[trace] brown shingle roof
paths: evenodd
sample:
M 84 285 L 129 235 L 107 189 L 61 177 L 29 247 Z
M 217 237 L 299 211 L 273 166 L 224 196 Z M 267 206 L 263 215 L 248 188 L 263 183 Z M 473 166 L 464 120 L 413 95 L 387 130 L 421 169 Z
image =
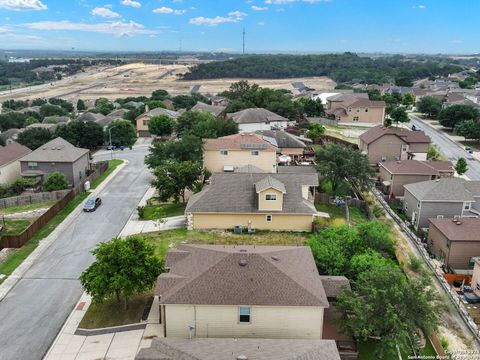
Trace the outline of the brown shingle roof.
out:
M 2 147 L 0 145 L 0 167 L 8 164 L 23 157 L 31 152 L 29 148 L 17 143 L 12 143 Z
M 218 106 L 206 104 L 202 102 L 197 102 L 197 104 L 190 109 L 190 111 L 207 112 L 211 114 L 216 117 L 220 115 L 225 111 L 226 107 L 222 106 Z
M 281 121 L 290 121 L 282 116 L 263 108 L 250 108 L 233 113 L 227 114 L 227 117 L 233 120 L 236 124 L 255 123 L 259 123 Z
M 438 175 L 442 172 L 454 172 L 453 165 L 450 161 L 428 161 L 406 160 L 399 161 L 385 161 L 378 164 L 392 174 L 406 174 L 429 175 Z
M 272 145 L 267 141 L 262 138 L 262 136 L 252 133 L 241 133 L 222 137 L 215 139 L 206 139 L 204 142 L 204 150 L 260 150 L 267 151 L 276 152 L 277 148 Z
M 429 219 L 430 223 L 434 226 L 443 234 L 450 240 L 455 241 L 480 241 L 480 218 L 463 218 L 459 219 L 460 226 L 451 219 L 438 219 Z M 479 255 L 477 254 L 471 254 L 474 255 Z
M 160 296 L 160 304 L 233 305 L 300 306 L 314 306 L 325 307 L 329 306 L 310 248 L 302 246 L 295 247 L 287 246 L 233 246 L 211 245 L 180 245 L 179 250 L 188 251 L 189 255 L 173 263 L 166 257 L 170 265 L 170 272 L 159 275 L 155 294 Z
M 344 276 L 335 276 L 321 275 L 320 278 L 325 291 L 327 297 L 331 297 L 335 298 L 340 293 L 345 290 L 349 290 L 351 289 L 349 280 Z
M 382 125 L 378 125 L 361 134 L 360 138 L 364 143 L 369 144 L 375 141 L 381 137 L 385 135 L 393 135 L 397 136 L 403 140 L 407 143 L 430 143 L 431 139 L 422 131 L 412 131 L 407 129 L 394 127 L 386 127 Z
M 28 161 L 41 162 L 74 162 L 81 157 L 89 153 L 89 149 L 78 148 L 73 145 L 62 138 L 58 137 L 54 139 L 38 148 L 34 151 L 21 158 L 20 161 L 24 162 Z

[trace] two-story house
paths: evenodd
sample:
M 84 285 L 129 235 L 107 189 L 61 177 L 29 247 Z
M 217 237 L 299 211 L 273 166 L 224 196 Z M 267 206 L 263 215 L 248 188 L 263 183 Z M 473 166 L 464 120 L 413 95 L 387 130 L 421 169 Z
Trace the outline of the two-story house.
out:
M 19 159 L 31 152 L 30 149 L 20 144 L 14 142 L 4 146 L 0 146 L 0 184 L 10 183 L 21 177 L 21 168 Z
M 427 229 L 429 225 L 429 219 L 436 218 L 477 217 L 480 215 L 480 181 L 468 181 L 463 178 L 442 178 L 434 180 L 415 183 L 404 185 L 404 190 L 403 209 L 413 225 L 417 229 Z
M 277 157 L 276 159 L 277 148 L 257 134 L 251 133 L 242 133 L 222 137 L 215 139 L 206 139 L 203 146 L 203 162 L 205 169 L 213 173 L 227 171 L 232 172 L 242 167 L 252 165 L 268 173 L 276 173 L 277 169 Z
M 263 108 L 250 108 L 233 113 L 229 113 L 225 116 L 238 124 L 239 132 L 252 132 L 264 130 L 275 130 L 284 129 L 291 125 L 295 124 L 295 121 L 292 121 L 282 116 Z
M 287 132 L 283 130 L 265 130 L 261 131 L 257 131 L 256 133 L 262 136 L 263 139 L 267 141 L 278 149 L 277 153 L 289 156 L 292 158 L 297 158 L 302 156 L 306 147 L 306 142 L 310 143 L 312 141 L 307 138 L 301 138 Z
M 325 112 L 330 115 L 335 116 L 335 120 L 340 123 L 371 125 L 383 124 L 385 117 L 385 109 L 386 105 L 384 101 L 373 101 L 368 99 L 368 97 L 360 96 L 357 94 L 339 94 L 327 98 L 327 107 Z
M 163 108 L 157 108 L 149 110 L 148 104 L 145 108 L 145 112 L 137 117 L 135 120 L 136 124 L 137 133 L 139 137 L 150 137 L 150 134 L 148 124 L 151 118 L 156 116 L 163 115 L 167 116 L 174 120 L 176 120 L 179 115 L 176 111 L 170 110 Z
M 382 125 L 378 125 L 363 133 L 360 137 L 359 148 L 369 159 L 369 163 L 373 166 L 377 166 L 379 162 L 403 160 L 407 160 L 412 159 L 422 161 L 427 160 L 428 148 L 432 140 L 422 131 L 412 131 L 407 129 L 390 126 L 386 127 Z
M 201 191 L 190 198 L 186 208 L 187 224 L 189 229 L 231 229 L 238 226 L 242 228 L 284 231 L 311 231 L 313 221 L 315 216 L 327 216 L 329 215 L 317 212 L 313 203 L 315 189 L 318 185 L 318 175 L 314 173 L 290 173 L 274 174 L 237 172 L 239 173 L 214 173 L 210 179 L 210 184 Z

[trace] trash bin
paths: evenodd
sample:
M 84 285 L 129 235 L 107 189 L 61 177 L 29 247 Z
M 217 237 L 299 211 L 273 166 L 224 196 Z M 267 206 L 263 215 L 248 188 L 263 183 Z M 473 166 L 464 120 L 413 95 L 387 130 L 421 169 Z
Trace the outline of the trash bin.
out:
M 90 181 L 86 181 L 84 184 L 84 189 L 85 191 L 89 191 L 91 186 Z
M 243 231 L 243 227 L 241 226 L 235 226 L 233 230 L 235 234 L 241 234 Z

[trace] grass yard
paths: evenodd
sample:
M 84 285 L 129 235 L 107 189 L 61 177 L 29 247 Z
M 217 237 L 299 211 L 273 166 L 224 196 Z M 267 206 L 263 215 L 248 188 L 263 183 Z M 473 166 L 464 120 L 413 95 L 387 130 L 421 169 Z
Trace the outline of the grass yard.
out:
M 345 208 L 337 206 L 333 204 L 325 204 L 321 203 L 315 205 L 317 210 L 323 212 L 329 213 L 331 219 L 330 224 L 334 226 L 342 225 L 346 224 L 345 212 Z M 360 208 L 349 206 L 350 216 L 350 222 L 352 226 L 355 226 L 362 223 L 368 222 L 368 217 Z
M 0 231 L 0 235 L 18 235 L 20 234 L 29 227 L 31 223 L 29 220 L 23 219 L 4 219 L 4 222 L 0 220 L 0 225 L 5 227 L 5 228 L 1 233 Z
M 358 349 L 359 353 L 358 360 L 387 360 L 398 359 L 398 357 L 391 354 L 386 356 L 380 357 L 374 352 L 378 344 L 375 340 L 371 340 L 366 342 L 358 342 Z M 428 357 L 432 359 L 436 358 L 437 354 L 433 346 L 428 338 L 427 339 L 426 346 L 422 349 L 420 351 L 419 355 L 422 356 Z M 402 351 L 401 354 L 403 360 L 408 359 L 409 355 Z
M 109 165 L 106 171 L 101 175 L 94 181 L 91 184 L 91 189 L 96 189 L 105 179 L 106 178 L 120 165 L 125 161 L 118 159 L 114 159 L 116 160 L 111 160 L 109 161 Z
M 168 217 L 183 215 L 185 210 L 186 204 L 180 203 L 166 203 L 162 204 L 145 205 L 142 219 L 147 220 L 157 220 L 161 218 Z
M 152 293 L 147 293 L 145 294 L 135 295 L 128 301 L 128 308 L 125 312 L 123 300 L 119 303 L 114 299 L 110 299 L 102 303 L 91 303 L 79 325 L 79 328 L 88 329 L 94 329 L 138 323 L 141 321 L 147 301 L 152 295 Z
M 169 248 L 175 247 L 179 244 L 189 243 L 202 244 L 232 245 L 248 244 L 263 245 L 304 245 L 308 239 L 309 234 L 282 232 L 260 232 L 250 235 L 246 234 L 220 233 L 189 231 L 185 229 L 175 229 L 173 230 L 163 231 L 155 233 L 147 233 L 142 235 L 146 240 L 155 246 L 156 254 L 164 258 Z
M 24 212 L 39 209 L 45 208 L 49 208 L 55 204 L 57 202 L 54 200 L 50 201 L 36 203 L 24 205 L 10 207 L 2 209 L 0 209 L 0 214 L 10 214 Z

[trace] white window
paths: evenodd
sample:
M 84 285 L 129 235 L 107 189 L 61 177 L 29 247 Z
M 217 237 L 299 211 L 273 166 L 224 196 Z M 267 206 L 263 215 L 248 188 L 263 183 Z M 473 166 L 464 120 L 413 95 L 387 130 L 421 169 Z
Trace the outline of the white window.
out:
M 437 215 L 437 219 L 442 219 L 445 217 L 442 215 Z
M 277 199 L 276 194 L 266 194 L 265 196 L 265 200 L 270 201 L 276 201 Z
M 381 161 L 383 162 L 387 160 L 387 157 L 384 155 L 381 156 Z
M 224 156 L 227 156 L 228 154 L 228 150 L 220 150 L 220 154 Z
M 28 168 L 31 170 L 37 169 L 38 167 L 38 163 L 36 162 L 28 162 Z
M 352 108 L 350 107 L 348 107 L 348 112 L 352 112 Z
M 257 150 L 252 150 L 251 153 L 252 156 L 258 156 L 259 155 L 259 151 Z
M 272 215 L 266 215 L 266 222 L 272 222 Z
M 251 308 L 247 306 L 242 306 L 240 307 L 239 308 L 239 323 L 250 323 L 251 321 Z
M 402 152 L 406 152 L 408 149 L 408 145 L 407 144 L 403 144 L 402 147 Z
M 359 121 L 359 117 L 358 116 L 354 116 L 353 118 L 353 122 L 358 122 Z
M 464 202 L 464 210 L 470 210 L 471 208 L 471 204 L 470 202 L 466 202 L 465 204 Z

